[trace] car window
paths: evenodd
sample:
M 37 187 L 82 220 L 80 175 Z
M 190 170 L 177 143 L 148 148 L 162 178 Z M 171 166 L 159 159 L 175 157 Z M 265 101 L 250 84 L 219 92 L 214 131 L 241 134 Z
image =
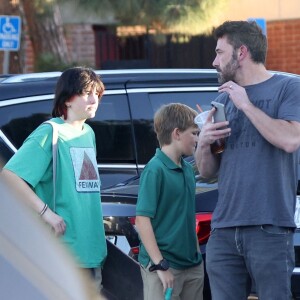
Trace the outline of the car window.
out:
M 0 125 L 1 129 L 6 136 L 14 146 L 18 149 L 31 132 L 43 122 L 51 118 L 52 103 L 52 99 L 48 100 L 22 103 L 1 107 L 1 114 Z
M 155 112 L 164 104 L 172 102 L 177 102 L 185 104 L 196 110 L 197 110 L 196 104 L 200 105 L 203 110 L 209 110 L 211 107 L 211 102 L 216 98 L 218 94 L 216 91 L 210 92 L 205 92 L 178 92 L 162 93 L 164 94 L 159 93 L 155 93 L 149 94 L 151 104 L 154 112 Z
M 97 151 L 97 159 L 98 163 L 123 162 L 131 162 L 135 160 L 132 144 L 132 131 L 129 110 L 125 95 L 105 95 L 102 100 L 95 118 L 87 121 L 95 131 Z M 1 115 L 0 126 L 2 131 L 14 146 L 18 149 L 30 133 L 43 122 L 51 118 L 53 99 L 23 103 L 1 107 Z
M 133 146 L 132 126 L 131 123 L 129 110 L 127 102 L 126 95 L 105 95 L 102 99 L 95 118 L 88 120 L 87 122 L 93 129 L 96 135 L 97 157 L 97 162 L 116 163 L 120 162 L 125 163 L 135 162 L 135 158 Z

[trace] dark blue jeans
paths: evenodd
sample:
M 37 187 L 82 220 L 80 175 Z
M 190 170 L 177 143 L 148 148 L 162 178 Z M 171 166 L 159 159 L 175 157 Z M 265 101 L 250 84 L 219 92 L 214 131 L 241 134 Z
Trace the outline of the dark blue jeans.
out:
M 235 300 L 246 300 L 251 291 L 251 281 L 255 286 L 255 290 L 260 300 L 283 300 L 292 298 L 290 289 L 291 283 L 291 277 L 294 266 L 293 228 L 280 227 L 269 225 L 263 225 L 261 226 L 248 226 L 217 229 L 213 229 L 206 248 L 206 255 L 207 271 L 209 278 L 213 300 L 222 300 L 226 299 Z

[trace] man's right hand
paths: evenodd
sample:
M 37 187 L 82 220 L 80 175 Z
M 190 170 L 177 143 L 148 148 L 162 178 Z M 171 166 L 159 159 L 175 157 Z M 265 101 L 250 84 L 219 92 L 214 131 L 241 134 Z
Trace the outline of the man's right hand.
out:
M 214 115 L 216 109 L 212 108 L 208 115 L 206 123 L 205 123 L 200 132 L 199 139 L 200 146 L 205 147 L 209 145 L 214 143 L 215 141 L 219 139 L 228 137 L 230 135 L 231 129 L 228 127 L 229 123 L 228 121 L 216 123 L 212 122 L 213 113 Z

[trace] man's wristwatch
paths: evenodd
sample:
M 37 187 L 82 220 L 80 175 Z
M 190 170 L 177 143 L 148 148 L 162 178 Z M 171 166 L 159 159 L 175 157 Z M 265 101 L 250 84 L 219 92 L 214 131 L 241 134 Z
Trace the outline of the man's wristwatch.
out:
M 157 265 L 154 265 L 150 266 L 149 271 L 152 272 L 158 270 L 165 271 L 169 269 L 169 264 L 167 260 L 166 259 L 162 259 Z

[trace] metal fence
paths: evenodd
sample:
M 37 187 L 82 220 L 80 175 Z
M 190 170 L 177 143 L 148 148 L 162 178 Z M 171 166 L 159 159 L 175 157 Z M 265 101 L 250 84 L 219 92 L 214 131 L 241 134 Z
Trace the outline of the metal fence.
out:
M 96 67 L 100 69 L 142 68 L 211 68 L 215 53 L 215 47 L 216 43 L 212 36 L 201 35 L 197 36 L 176 35 L 172 34 L 166 35 L 152 35 L 150 34 L 125 36 L 119 37 L 114 33 L 101 28 L 95 29 L 96 42 Z

